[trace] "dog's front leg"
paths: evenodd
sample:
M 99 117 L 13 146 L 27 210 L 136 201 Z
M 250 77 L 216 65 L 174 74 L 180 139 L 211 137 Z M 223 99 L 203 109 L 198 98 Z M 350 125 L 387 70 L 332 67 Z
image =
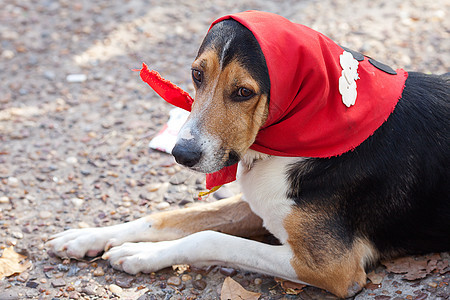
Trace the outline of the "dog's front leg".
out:
M 115 268 L 133 274 L 141 272 L 148 273 L 176 264 L 192 264 L 197 266 L 208 265 L 223 265 L 232 266 L 242 269 L 285 278 L 298 282 L 297 275 L 290 263 L 293 254 L 289 245 L 274 246 L 213 231 L 202 231 L 177 240 L 152 243 L 127 243 L 111 249 L 102 256 Z
M 80 258 L 86 256 L 95 256 L 111 247 L 120 245 L 127 242 L 152 242 L 177 239 L 199 231 L 208 230 L 213 230 L 240 236 L 249 237 L 266 233 L 262 226 L 262 220 L 253 213 L 246 202 L 242 201 L 240 195 L 219 201 L 189 208 L 158 213 L 127 223 L 112 226 L 97 228 L 73 229 L 54 235 L 48 243 L 53 252 L 61 257 Z

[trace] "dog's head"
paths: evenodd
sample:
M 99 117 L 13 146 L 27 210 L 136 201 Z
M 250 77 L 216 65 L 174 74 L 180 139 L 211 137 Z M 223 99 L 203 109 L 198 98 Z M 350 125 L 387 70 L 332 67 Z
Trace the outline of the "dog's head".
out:
M 265 59 L 258 42 L 250 30 L 234 20 L 224 20 L 214 25 L 206 36 L 192 65 L 192 79 L 196 90 L 195 99 L 190 116 L 182 128 L 178 136 L 177 142 L 172 152 L 177 162 L 194 170 L 206 173 L 211 173 L 238 162 L 253 143 L 259 130 L 267 119 L 270 85 L 269 75 Z

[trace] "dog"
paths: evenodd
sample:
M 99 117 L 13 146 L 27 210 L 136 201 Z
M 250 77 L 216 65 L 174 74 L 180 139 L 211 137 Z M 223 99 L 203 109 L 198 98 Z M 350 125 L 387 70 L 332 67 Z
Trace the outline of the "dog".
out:
M 245 12 L 220 19 L 210 28 L 192 65 L 192 77 L 196 92 L 190 116 L 181 130 L 172 153 L 179 163 L 195 171 L 213 173 L 239 164 L 237 176 L 242 190 L 242 195 L 198 206 L 154 214 L 128 223 L 100 228 L 73 229 L 54 235 L 47 245 L 60 257 L 79 258 L 101 254 L 116 269 L 132 274 L 152 272 L 175 264 L 226 265 L 279 277 L 325 289 L 340 297 L 349 297 L 359 292 L 366 285 L 366 269 L 379 260 L 404 255 L 446 251 L 450 250 L 449 151 L 449 77 L 394 70 L 368 57 L 333 43 L 325 37 L 273 14 L 258 12 Z M 269 232 L 279 240 L 278 246 L 249 239 Z M 291 90 L 299 103 L 279 104 Z M 363 110 L 350 124 L 348 114 Z M 296 43 L 302 44 L 302 48 L 296 49 Z M 381 76 L 372 82 L 371 76 Z

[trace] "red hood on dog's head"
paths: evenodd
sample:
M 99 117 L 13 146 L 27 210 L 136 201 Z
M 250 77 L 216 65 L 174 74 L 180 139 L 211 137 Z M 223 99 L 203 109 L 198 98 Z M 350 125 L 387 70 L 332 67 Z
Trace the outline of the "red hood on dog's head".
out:
M 233 19 L 249 29 L 258 41 L 266 61 L 270 79 L 270 98 L 268 119 L 260 130 L 251 149 L 270 155 L 306 157 L 330 157 L 340 155 L 355 148 L 373 134 L 387 119 L 394 109 L 402 93 L 407 74 L 403 69 L 394 71 L 388 67 L 359 54 L 349 52 L 325 36 L 305 26 L 291 22 L 283 17 L 271 13 L 255 11 L 248 11 L 223 17 L 212 23 L 211 27 L 225 19 Z M 234 181 L 237 167 L 234 165 L 207 176 L 207 188 Z

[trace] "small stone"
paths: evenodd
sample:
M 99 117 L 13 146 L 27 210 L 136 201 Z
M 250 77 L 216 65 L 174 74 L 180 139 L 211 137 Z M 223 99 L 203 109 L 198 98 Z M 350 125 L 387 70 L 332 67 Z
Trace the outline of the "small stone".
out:
M 3 52 L 2 50 L 1 56 L 6 59 L 11 59 L 15 57 L 15 53 L 13 51 L 9 50 L 4 50 Z
M 73 165 L 77 164 L 78 163 L 78 159 L 76 157 L 72 156 L 66 158 L 66 163 Z
M 105 273 L 102 267 L 99 266 L 94 270 L 93 275 L 96 276 L 104 276 Z
M 9 197 L 5 196 L 1 196 L 0 199 L 0 204 L 5 203 L 9 203 Z
M 51 217 L 52 215 L 52 213 L 48 211 L 40 211 L 39 213 L 39 217 L 42 219 L 47 219 Z
M 25 282 L 27 281 L 29 277 L 29 273 L 28 272 L 25 272 L 21 273 L 18 277 L 17 275 L 17 280 L 21 282 Z
M 98 287 L 99 286 L 97 286 L 93 284 L 87 284 L 86 286 L 82 287 L 81 292 L 86 294 L 89 295 L 96 295 L 96 291 Z
M 123 290 L 122 288 L 117 285 L 113 284 L 110 284 L 109 286 L 109 290 L 113 293 L 117 295 L 118 294 L 122 292 Z
M 84 74 L 70 74 L 66 76 L 66 81 L 70 83 L 78 83 L 85 82 L 87 80 L 87 76 Z
M 116 285 L 117 285 L 122 288 L 130 288 L 132 285 L 132 283 L 135 279 L 136 278 L 128 275 L 123 274 L 125 275 L 123 276 L 118 276 L 115 281 Z
M 203 280 L 195 280 L 193 283 L 193 287 L 196 289 L 200 290 L 204 290 L 206 287 L 207 283 Z
M 263 284 L 262 283 L 262 279 L 260 278 L 255 278 L 254 280 L 254 284 L 257 285 Z
M 63 279 L 59 278 L 54 280 L 51 283 L 51 284 L 54 288 L 59 287 L 65 286 L 66 284 L 66 283 Z
M 231 277 L 235 275 L 237 274 L 235 273 L 237 273 L 235 269 L 227 267 L 221 267 L 220 269 L 220 273 L 226 276 L 230 276 Z
M 26 287 L 35 288 L 40 284 L 38 283 L 33 281 L 29 281 L 26 283 Z
M 126 180 L 125 178 L 125 183 L 130 187 L 135 187 L 137 185 L 137 181 L 136 180 L 131 178 L 127 178 Z
M 201 274 L 198 274 L 195 276 L 195 280 L 199 280 L 203 278 Z
M 43 74 L 45 78 L 51 81 L 55 80 L 56 76 L 54 72 L 50 71 L 45 71 L 44 74 Z
M 182 184 L 189 178 L 190 174 L 182 172 L 179 172 L 170 178 L 169 182 L 173 185 L 177 185 Z
M 163 201 L 163 202 L 157 204 L 156 207 L 159 210 L 164 210 L 170 207 L 170 204 L 167 202 Z
M 158 190 L 161 186 L 163 184 L 159 183 L 151 183 L 149 186 L 148 184 L 147 191 L 151 192 L 155 192 L 158 191 Z
M 176 276 L 172 276 L 167 279 L 167 284 L 172 285 L 179 286 L 181 284 L 181 280 L 180 278 Z
M 70 292 L 68 295 L 69 299 L 79 299 L 79 295 L 80 296 L 78 292 L 74 291 Z
M 32 298 L 37 299 L 35 298 L 39 296 L 39 292 L 40 291 L 32 289 L 34 290 L 29 290 L 25 291 L 26 298 L 32 299 L 34 299 Z M 19 295 L 21 295 L 20 293 Z
M 71 202 L 74 206 L 74 207 L 78 208 L 81 207 L 84 202 L 84 200 L 79 198 L 73 198 L 72 197 Z
M 87 176 L 91 174 L 92 173 L 88 170 L 81 170 L 80 172 L 83 176 Z
M 433 288 L 435 288 L 439 285 L 435 282 L 429 282 L 428 285 Z
M 11 187 L 18 187 L 19 185 L 19 180 L 15 177 L 8 177 L 7 182 L 7 184 Z
M 87 228 L 91 227 L 90 225 L 85 222 L 79 222 L 78 224 L 78 228 Z
M 14 238 L 18 239 L 22 239 L 24 236 L 22 232 L 12 232 L 11 234 Z
M 181 276 L 181 280 L 184 282 L 186 282 L 192 279 L 192 278 L 193 277 L 188 274 L 184 274 Z
M 67 274 L 67 276 L 71 277 L 72 276 L 76 276 L 80 269 L 78 266 L 74 265 L 72 265 L 69 270 Z
M 118 160 L 109 160 L 108 163 L 109 166 L 114 167 L 118 167 L 120 165 L 120 161 Z

